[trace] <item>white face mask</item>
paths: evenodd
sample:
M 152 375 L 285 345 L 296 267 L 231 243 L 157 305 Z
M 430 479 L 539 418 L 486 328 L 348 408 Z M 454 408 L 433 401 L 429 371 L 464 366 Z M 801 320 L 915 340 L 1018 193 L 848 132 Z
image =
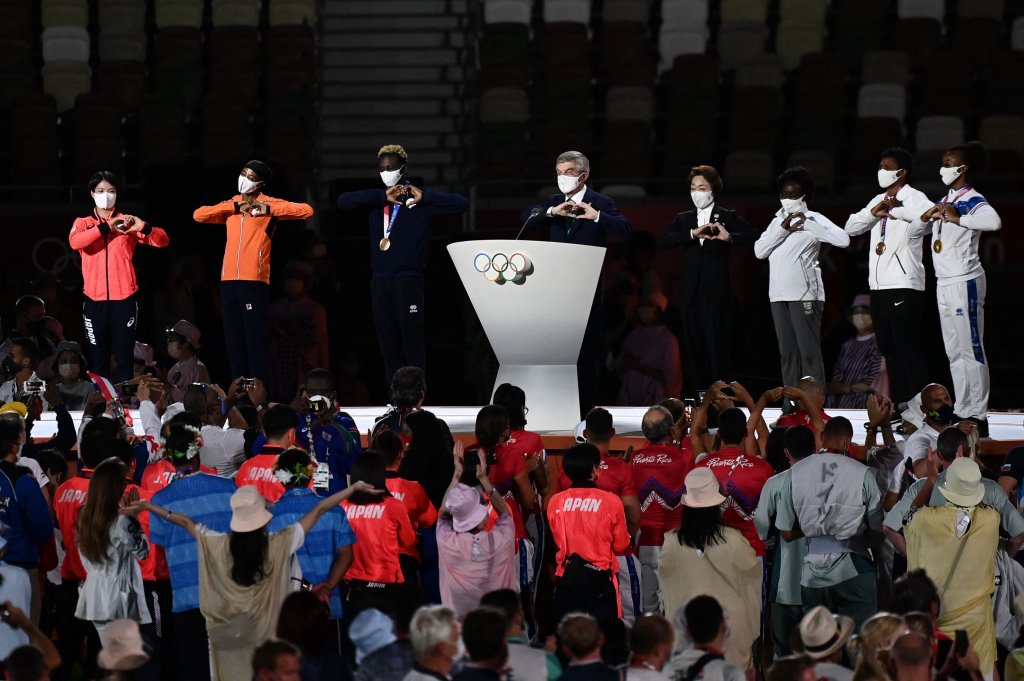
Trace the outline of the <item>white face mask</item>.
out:
M 68 379 L 77 377 L 79 374 L 79 366 L 74 364 L 60 364 L 58 368 L 59 373 L 62 378 Z
M 703 209 L 712 204 L 714 199 L 713 192 L 709 191 L 691 191 L 690 194 L 692 200 L 697 209 Z
M 558 188 L 564 194 L 568 195 L 575 190 L 580 183 L 581 177 L 570 176 L 566 175 L 557 175 L 556 177 Z
M 396 185 L 403 174 L 404 165 L 402 169 L 390 171 L 381 171 L 380 176 L 383 183 L 389 188 L 390 188 Z
M 878 183 L 881 188 L 887 188 L 893 185 L 898 180 L 899 170 L 891 170 L 879 169 L 877 172 Z
M 852 323 L 858 332 L 863 332 L 872 326 L 872 320 L 869 314 L 862 313 L 852 314 L 851 319 Z
M 110 209 L 115 205 L 116 199 L 116 193 L 112 192 L 104 192 L 100 193 L 94 193 L 93 198 L 96 206 L 101 209 Z
M 253 192 L 261 183 L 253 181 L 244 175 L 240 174 L 238 180 L 238 189 L 239 193 L 245 195 Z
M 804 201 L 804 196 L 797 199 L 780 199 L 781 206 L 785 213 L 792 214 L 802 212 L 806 209 L 806 205 Z
M 958 167 L 941 167 L 939 172 L 943 183 L 948 186 L 954 183 L 959 178 L 963 171 L 963 165 Z

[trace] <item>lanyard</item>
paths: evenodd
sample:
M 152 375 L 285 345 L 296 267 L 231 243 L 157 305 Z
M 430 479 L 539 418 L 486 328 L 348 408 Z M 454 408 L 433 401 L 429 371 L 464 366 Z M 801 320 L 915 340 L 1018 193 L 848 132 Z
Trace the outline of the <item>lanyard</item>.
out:
M 392 230 L 393 225 L 401 206 L 397 204 L 383 206 L 383 235 L 385 239 L 388 239 Z

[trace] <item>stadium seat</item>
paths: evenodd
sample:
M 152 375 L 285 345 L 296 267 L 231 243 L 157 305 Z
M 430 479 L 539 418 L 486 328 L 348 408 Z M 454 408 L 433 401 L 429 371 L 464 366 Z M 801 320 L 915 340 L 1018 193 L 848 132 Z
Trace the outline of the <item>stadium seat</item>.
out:
M 957 15 L 961 17 L 986 18 L 1002 20 L 1004 16 L 1005 6 L 1004 0 L 957 0 Z
M 939 51 L 942 41 L 942 25 L 938 20 L 927 18 L 910 18 L 898 20 L 894 28 L 894 35 L 899 36 L 899 41 L 892 45 L 907 53 L 910 57 L 912 69 L 924 66 L 932 55 Z
M 872 118 L 857 118 L 852 134 L 849 150 L 845 157 L 847 162 L 846 171 L 855 175 L 860 175 L 877 168 L 879 151 L 886 148 L 904 145 L 901 122 L 891 118 Z
M 981 110 L 987 114 L 1014 114 L 1024 110 L 1024 90 L 1020 87 L 1020 83 L 1024 82 L 1024 53 L 1016 52 L 1004 52 L 991 68 L 986 71 L 988 77 L 986 91 L 982 99 Z
M 498 87 L 485 89 L 481 94 L 480 109 L 480 119 L 482 123 L 525 123 L 529 117 L 529 100 L 526 91 L 520 88 L 510 87 Z
M 315 26 L 317 18 L 317 5 L 316 0 L 271 0 L 269 5 L 268 18 L 271 27 L 286 26 Z
M 818 193 L 828 193 L 834 189 L 835 181 L 835 157 L 832 151 L 825 150 L 804 150 L 791 152 L 787 157 L 784 165 L 788 168 L 801 166 L 808 169 L 813 176 Z
M 4 16 L 4 22 L 0 23 L 0 37 L 6 46 L 6 41 L 12 38 L 28 38 L 33 25 L 30 3 L 14 0 L 3 0 L 0 4 L 0 16 Z
M 9 172 L 21 184 L 53 184 L 60 180 L 58 111 L 53 97 L 46 95 L 31 95 L 23 98 L 10 108 L 7 115 L 6 128 L 9 134 L 11 153 Z
M 653 155 L 653 133 L 649 123 L 634 121 L 608 121 L 604 130 L 604 142 L 600 165 L 602 178 L 611 178 L 628 179 L 632 181 L 642 181 L 652 175 L 654 170 Z
M 779 27 L 800 27 L 813 29 L 818 28 L 823 32 L 825 27 L 828 5 L 818 0 L 781 0 L 779 12 Z
M 543 0 L 543 17 L 545 24 L 564 23 L 579 23 L 589 27 L 591 16 L 591 0 Z
M 701 24 L 688 28 L 667 30 L 663 27 L 659 34 L 658 48 L 659 56 L 659 72 L 663 73 L 671 69 L 677 57 L 684 55 L 701 55 L 706 52 L 708 35 L 707 28 Z
M 718 112 L 718 93 L 721 77 L 718 56 L 701 54 L 699 55 L 684 55 L 676 58 L 669 76 L 669 108 L 670 124 L 678 121 L 685 126 L 690 126 L 692 121 L 708 124 L 713 121 Z
M 211 58 L 211 70 L 215 73 L 227 71 L 232 73 L 249 72 L 257 72 L 259 68 L 259 31 L 255 28 L 244 26 L 228 26 L 214 29 L 210 34 Z
M 145 63 L 115 60 L 102 62 L 98 71 L 99 90 L 103 95 L 118 106 L 122 113 L 128 113 L 133 112 L 137 109 L 146 88 L 146 70 Z
M 261 7 L 260 0 L 212 0 L 212 22 L 214 27 L 235 26 L 258 27 Z
M 962 46 L 971 46 L 961 57 L 975 69 L 986 69 L 992 66 L 997 58 L 998 50 L 1002 41 L 1000 20 L 985 18 L 958 18 L 949 26 L 948 39 L 948 44 L 956 48 Z
M 163 94 L 151 93 L 146 96 L 140 105 L 138 114 L 140 150 L 140 165 L 146 166 L 178 163 L 185 158 L 189 150 L 189 143 L 186 128 L 186 108 L 181 99 L 172 94 Z
M 756 22 L 764 24 L 767 18 L 767 0 L 721 0 L 721 19 L 723 23 L 736 22 Z
M 63 61 L 88 62 L 90 51 L 90 37 L 86 28 L 69 26 L 56 26 L 44 29 L 42 33 L 42 52 L 44 62 Z
M 666 133 L 666 144 L 667 148 L 665 157 L 671 161 L 666 164 L 664 174 L 669 177 L 686 177 L 690 167 L 702 163 L 706 163 L 714 156 L 716 143 L 715 137 L 706 130 L 688 121 L 673 119 L 669 123 Z
M 888 0 L 833 0 L 831 4 L 834 9 L 835 18 L 830 36 L 832 48 L 842 59 L 849 69 L 853 69 L 859 66 L 864 53 L 874 49 L 882 49 L 888 32 L 879 29 L 880 26 L 888 26 L 890 22 L 890 6 Z
M 674 30 L 684 28 L 690 28 L 707 25 L 709 11 L 708 0 L 663 0 L 661 4 L 662 30 L 670 29 Z
M 941 23 L 945 17 L 945 0 L 898 0 L 897 9 L 898 18 L 905 19 L 919 18 L 932 19 Z
M 522 86 L 526 85 L 530 60 L 530 35 L 528 26 L 521 24 L 505 22 L 507 23 L 494 23 L 485 25 L 478 45 L 481 70 L 488 74 L 495 69 L 509 68 L 522 72 Z M 490 82 L 489 78 L 483 77 L 482 81 L 486 83 Z
M 733 94 L 732 108 L 729 135 L 728 148 L 735 149 L 773 151 L 777 146 L 779 130 L 778 126 L 782 107 L 782 97 L 778 88 L 768 87 L 736 88 Z
M 269 71 L 284 70 L 304 70 L 314 73 L 317 65 L 313 30 L 309 26 L 288 25 L 271 28 L 265 35 L 265 43 L 268 60 L 268 67 Z
M 143 31 L 122 32 L 103 31 L 99 35 L 99 53 L 101 62 L 117 60 L 141 62 L 145 62 L 147 54 L 146 35 Z
M 203 54 L 203 33 L 199 28 L 180 26 L 157 29 L 151 50 L 156 54 L 156 64 L 163 67 L 176 66 L 187 68 L 201 69 Z
M 655 107 L 654 92 L 650 89 L 645 87 L 629 86 L 619 86 L 608 89 L 605 112 L 605 118 L 609 121 L 629 121 L 651 123 L 654 117 Z
M 524 26 L 530 26 L 533 0 L 488 0 L 484 5 L 484 24 L 507 23 L 520 24 Z
M 945 150 L 964 141 L 964 123 L 961 118 L 954 116 L 945 116 L 935 115 L 921 117 L 917 123 L 915 135 L 915 147 L 917 151 Z
M 88 64 L 80 61 L 53 61 L 45 63 L 42 69 L 43 91 L 53 97 L 56 102 L 58 112 L 63 112 L 72 108 L 78 95 L 89 92 L 91 88 L 91 70 Z
M 764 192 L 770 190 L 774 177 L 774 171 L 771 153 L 761 151 L 751 151 L 742 150 L 729 153 L 725 159 L 723 176 L 727 179 L 730 189 Z
M 906 53 L 898 51 L 878 51 L 867 52 L 863 58 L 861 73 L 861 82 L 865 84 L 883 83 L 896 84 L 905 86 L 911 81 L 910 60 Z
M 203 101 L 202 108 L 203 113 L 200 137 L 200 151 L 205 167 L 212 168 L 231 166 L 236 167 L 246 161 L 250 153 L 252 145 L 250 130 L 251 117 L 248 107 L 244 104 L 239 104 L 236 97 L 225 93 L 218 93 L 207 96 Z
M 968 116 L 972 103 L 969 97 L 949 97 L 947 91 L 949 83 L 969 83 L 972 79 L 971 69 L 958 55 L 939 52 L 932 56 L 915 81 L 915 87 L 919 93 L 918 112 L 922 115 L 952 115 L 962 117 Z
M 126 34 L 136 32 L 141 33 L 145 31 L 146 13 L 146 4 L 131 0 L 100 0 L 98 8 L 99 27 L 102 34 Z
M 801 59 L 805 54 L 822 52 L 825 44 L 825 26 L 808 27 L 796 25 L 781 25 L 778 30 L 776 38 L 776 52 L 780 56 L 785 70 L 791 70 L 797 68 Z
M 753 87 L 767 87 L 781 89 L 784 82 L 784 77 L 782 63 L 779 57 L 773 54 L 764 54 L 758 59 L 739 66 L 736 71 L 734 83 L 736 88 Z
M 88 28 L 89 9 L 87 0 L 43 0 L 41 8 L 41 16 L 43 28 L 60 27 L 78 27 L 84 29 Z
M 512 179 L 521 178 L 525 172 L 526 151 L 530 145 L 525 125 L 518 123 L 482 123 L 480 128 L 477 147 L 487 152 L 478 154 L 477 163 L 478 177 L 483 180 Z
M 1018 115 L 995 115 L 982 118 L 979 125 L 979 140 L 990 149 L 998 149 L 1011 150 L 1024 156 L 1024 116 Z
M 175 27 L 191 27 L 198 28 L 202 27 L 203 11 L 203 0 L 155 0 L 154 5 L 156 29 Z
M 635 22 L 605 23 L 601 32 L 601 45 L 599 50 L 609 86 L 634 85 L 652 86 L 654 78 L 654 66 L 646 26 Z
M 621 22 L 633 22 L 648 25 L 650 17 L 650 4 L 648 0 L 605 0 L 603 7 L 603 20 L 605 24 Z
M 735 69 L 739 65 L 759 58 L 764 52 L 764 45 L 767 35 L 767 27 L 762 23 L 746 21 L 738 22 L 724 23 L 720 25 L 717 38 L 717 52 L 721 60 L 722 69 L 727 71 Z
M 858 96 L 858 102 L 857 113 L 860 118 L 876 117 L 881 118 L 891 118 L 902 121 L 906 112 L 906 90 L 902 85 L 887 83 L 874 83 L 861 86 Z

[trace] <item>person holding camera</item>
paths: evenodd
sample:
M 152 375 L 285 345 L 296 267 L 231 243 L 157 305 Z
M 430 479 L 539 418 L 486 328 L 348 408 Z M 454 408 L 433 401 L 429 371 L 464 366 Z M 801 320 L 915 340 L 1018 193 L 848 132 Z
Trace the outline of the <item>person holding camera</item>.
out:
M 528 224 L 548 226 L 548 241 L 603 247 L 609 236 L 628 238 L 634 228 L 619 211 L 613 199 L 587 186 L 590 175 L 590 160 L 580 151 L 566 151 L 556 158 L 554 172 L 559 192 L 549 196 L 545 204 L 531 207 L 523 211 L 524 230 Z M 600 363 L 605 325 L 604 320 L 602 287 L 597 285 L 589 319 L 580 350 L 578 365 L 580 411 L 583 416 L 598 402 Z
M 200 348 L 201 331 L 192 323 L 183 319 L 176 322 L 171 328 L 167 329 L 167 354 L 177 361 L 167 372 L 167 379 L 170 390 L 170 402 L 180 402 L 188 386 L 194 383 L 211 383 L 211 378 L 206 365 L 198 358 L 197 353 Z
M 336 399 L 336 386 L 333 374 L 327 369 L 317 368 L 307 374 L 302 388 L 291 406 L 298 414 L 296 434 L 296 444 L 310 452 L 315 457 L 316 469 L 313 481 L 314 489 L 323 494 L 332 494 L 345 488 L 354 460 L 362 450 L 360 434 L 354 420 L 347 413 L 340 411 Z
M 42 401 L 43 411 L 49 410 L 49 405 L 44 396 L 46 384 L 36 373 L 39 362 L 39 349 L 37 344 L 29 338 L 13 338 L 10 343 L 9 355 L 3 359 L 3 369 L 9 379 L 0 386 L 0 404 L 14 401 L 27 402 L 31 399 L 37 397 Z
M 165 230 L 149 224 L 136 216 L 119 211 L 116 205 L 119 181 L 113 173 L 100 170 L 89 179 L 88 188 L 95 204 L 92 215 L 75 219 L 69 238 L 70 246 L 81 255 L 84 286 L 83 317 L 93 371 L 118 383 L 131 379 L 134 347 L 139 313 L 136 294 L 138 289 L 132 260 L 136 248 L 139 244 L 162 248 L 170 243 Z M 116 358 L 117 374 L 111 377 L 111 353 Z

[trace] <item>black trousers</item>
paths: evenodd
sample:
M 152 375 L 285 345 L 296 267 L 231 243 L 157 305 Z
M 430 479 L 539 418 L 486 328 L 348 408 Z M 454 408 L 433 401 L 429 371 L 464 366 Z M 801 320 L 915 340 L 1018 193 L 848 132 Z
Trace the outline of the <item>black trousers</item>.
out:
M 205 619 L 200 610 L 196 609 L 174 613 L 173 620 L 178 647 L 178 669 L 180 674 L 179 678 L 191 681 L 210 681 L 211 677 L 210 666 L 209 645 Z
M 260 281 L 239 281 L 221 281 L 222 311 L 225 343 L 232 380 L 241 376 L 259 378 L 265 385 L 270 378 L 270 327 L 269 320 L 270 286 Z
M 425 368 L 425 358 L 424 322 L 425 308 L 424 281 L 422 277 L 394 277 L 390 278 L 374 278 L 371 283 L 372 308 L 374 321 L 385 370 L 385 385 L 389 391 L 394 373 L 403 366 L 414 366 Z
M 879 349 L 885 358 L 891 384 L 891 396 L 896 403 L 905 402 L 918 393 L 929 381 L 927 354 L 923 331 L 926 293 L 910 289 L 889 289 L 871 291 L 871 311 L 873 324 Z
M 130 379 L 133 373 L 133 356 L 138 324 L 138 307 L 136 294 L 123 300 L 111 301 L 95 301 L 86 296 L 83 303 L 83 318 L 86 338 L 89 348 L 90 370 L 101 376 L 109 378 L 116 384 Z M 113 353 L 118 368 L 115 374 L 111 374 L 111 357 Z
M 87 673 L 95 669 L 95 657 L 101 647 L 98 635 L 91 623 L 75 617 L 79 595 L 80 582 L 72 580 L 63 580 L 62 584 L 54 587 L 55 605 L 55 617 L 54 622 L 58 637 L 57 646 L 61 656 L 61 666 L 53 672 L 52 677 L 55 681 L 63 681 L 70 678 L 71 669 L 80 659 L 83 641 L 87 641 L 88 649 L 85 668 Z
M 698 390 L 705 390 L 717 380 L 731 381 L 735 380 L 731 373 L 731 306 L 727 303 L 723 303 L 700 287 L 690 302 L 680 305 L 682 328 L 681 338 L 685 393 L 694 396 Z
M 618 618 L 618 606 L 616 589 L 610 574 L 598 573 L 592 577 L 585 575 L 577 576 L 567 571 L 555 584 L 551 607 L 554 621 L 557 625 L 566 614 L 577 612 L 589 613 L 599 620 Z

